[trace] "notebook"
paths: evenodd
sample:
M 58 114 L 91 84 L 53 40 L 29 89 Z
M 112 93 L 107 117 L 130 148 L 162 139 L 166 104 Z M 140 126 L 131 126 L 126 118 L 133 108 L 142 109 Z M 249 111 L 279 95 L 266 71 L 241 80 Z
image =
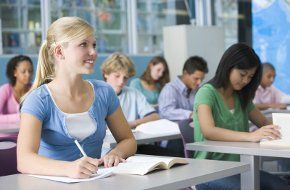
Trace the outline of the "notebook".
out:
M 90 178 L 82 179 L 78 179 L 66 177 L 58 176 L 54 176 L 36 175 L 28 175 L 30 176 L 38 178 L 50 180 L 59 182 L 68 183 L 75 183 L 87 181 L 90 181 L 107 177 L 111 176 L 113 173 L 114 167 L 110 168 L 99 168 L 97 172 L 97 174 L 93 174 Z

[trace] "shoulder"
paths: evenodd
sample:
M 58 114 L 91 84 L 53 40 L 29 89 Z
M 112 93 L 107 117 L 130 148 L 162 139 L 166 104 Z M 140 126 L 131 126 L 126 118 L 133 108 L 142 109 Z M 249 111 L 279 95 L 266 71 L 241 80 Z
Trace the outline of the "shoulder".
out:
M 109 84 L 104 81 L 96 80 L 90 79 L 92 80 L 88 80 L 93 86 L 95 93 L 95 95 L 100 95 L 104 94 L 109 95 L 115 94 L 114 90 L 112 88 Z
M 89 80 L 88 80 L 93 86 L 98 88 L 102 88 L 107 89 L 105 88 L 110 88 L 110 85 L 104 81 L 92 79 L 91 79 Z
M 213 94 L 217 91 L 216 90 L 212 85 L 207 83 L 207 84 L 202 85 L 198 90 L 197 93 L 202 94 Z
M 11 84 L 7 83 L 1 86 L 0 87 L 0 93 L 3 95 L 10 96 L 11 93 L 12 95 L 13 87 L 12 88 Z
M 46 86 L 44 85 L 46 84 L 44 84 L 30 92 L 27 96 L 27 97 L 32 96 L 36 97 L 45 98 L 50 95 L 49 94 L 49 93 Z
M 209 103 L 210 102 L 215 101 L 216 97 L 218 96 L 217 94 L 217 90 L 210 84 L 205 84 L 199 88 L 195 96 L 195 102 L 205 102 Z
M 140 78 L 135 78 L 131 80 L 130 85 L 133 84 L 133 85 L 140 84 L 141 84 L 141 82 Z
M 34 101 L 38 100 L 42 102 L 43 102 L 49 98 L 50 98 L 50 96 L 48 90 L 47 90 L 45 85 L 41 85 L 41 86 L 35 89 L 28 94 L 25 98 L 24 102 L 30 100 L 34 100 Z

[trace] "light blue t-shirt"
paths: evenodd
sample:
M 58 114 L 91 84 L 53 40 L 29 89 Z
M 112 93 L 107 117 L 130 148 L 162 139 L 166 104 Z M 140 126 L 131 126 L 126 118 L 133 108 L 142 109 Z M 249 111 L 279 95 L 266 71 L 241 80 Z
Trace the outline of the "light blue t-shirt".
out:
M 136 78 L 132 80 L 130 84 L 130 87 L 134 88 L 141 92 L 146 98 L 147 102 L 152 105 L 156 105 L 158 103 L 158 99 L 160 92 L 159 90 L 149 90 L 145 89 L 141 82 L 142 81 L 138 78 Z
M 130 122 L 144 117 L 153 113 L 156 112 L 154 108 L 146 101 L 146 99 L 142 93 L 135 89 L 125 86 L 122 90 L 120 94 L 118 95 L 121 107 L 126 119 Z
M 54 103 L 45 85 L 44 84 L 30 93 L 26 98 L 21 109 L 21 113 L 27 113 L 33 115 L 42 122 L 41 140 L 38 154 L 40 155 L 58 160 L 72 161 L 83 157 L 74 142 L 74 138 L 70 136 L 66 127 L 66 116 Z M 101 149 L 106 132 L 106 123 L 105 118 L 115 112 L 119 105 L 119 101 L 113 89 L 109 85 L 104 82 L 95 80 L 88 80 L 93 85 L 95 97 L 92 105 L 88 111 L 89 115 L 94 119 L 96 125 L 94 133 L 83 140 L 80 143 L 87 155 L 94 158 L 99 158 L 101 154 Z M 28 125 L 21 127 L 30 127 Z

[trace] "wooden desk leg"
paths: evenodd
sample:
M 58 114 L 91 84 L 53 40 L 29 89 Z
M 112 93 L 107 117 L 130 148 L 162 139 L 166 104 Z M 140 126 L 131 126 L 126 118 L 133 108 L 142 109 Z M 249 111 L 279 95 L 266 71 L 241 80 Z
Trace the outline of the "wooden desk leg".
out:
M 248 155 L 240 155 L 240 161 L 244 163 L 249 163 L 250 165 L 250 170 L 241 174 L 241 190 L 260 190 L 260 179 L 259 162 L 259 158 L 258 156 Z

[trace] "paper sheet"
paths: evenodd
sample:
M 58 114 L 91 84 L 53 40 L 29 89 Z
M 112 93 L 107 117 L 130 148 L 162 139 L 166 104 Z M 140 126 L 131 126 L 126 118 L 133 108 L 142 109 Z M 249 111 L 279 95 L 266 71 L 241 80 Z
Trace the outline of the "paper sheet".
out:
M 66 183 L 75 183 L 87 181 L 91 181 L 97 179 L 104 178 L 112 175 L 115 168 L 113 167 L 109 168 L 99 168 L 97 174 L 93 174 L 93 176 L 89 178 L 83 179 L 77 179 L 66 177 L 53 176 L 35 175 L 28 175 L 30 176 L 38 178 L 50 180 L 55 181 Z

